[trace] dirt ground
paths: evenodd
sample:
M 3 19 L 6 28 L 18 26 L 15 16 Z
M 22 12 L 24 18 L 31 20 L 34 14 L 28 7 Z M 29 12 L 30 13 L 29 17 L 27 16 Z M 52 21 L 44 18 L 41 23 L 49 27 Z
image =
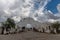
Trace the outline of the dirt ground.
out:
M 25 32 L 14 34 L 4 35 L 0 35 L 0 40 L 60 40 L 60 34 L 52 34 L 42 33 L 30 31 L 26 32 Z

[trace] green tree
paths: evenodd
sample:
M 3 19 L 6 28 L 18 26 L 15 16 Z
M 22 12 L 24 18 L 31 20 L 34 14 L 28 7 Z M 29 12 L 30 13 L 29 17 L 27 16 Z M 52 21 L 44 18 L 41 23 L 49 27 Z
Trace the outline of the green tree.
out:
M 1 24 L 3 25 L 2 28 L 2 35 L 5 28 L 7 32 L 8 31 L 10 30 L 8 29 L 15 28 L 15 24 L 16 25 L 14 20 L 10 18 L 7 18 L 7 20 Z
M 57 34 L 59 31 L 60 23 L 58 22 L 54 22 L 53 24 L 52 22 L 52 26 L 53 30 L 56 29 Z
M 8 27 L 16 28 L 15 27 L 15 23 L 13 19 L 9 18 L 8 18 L 6 22 L 8 23 L 6 23 Z

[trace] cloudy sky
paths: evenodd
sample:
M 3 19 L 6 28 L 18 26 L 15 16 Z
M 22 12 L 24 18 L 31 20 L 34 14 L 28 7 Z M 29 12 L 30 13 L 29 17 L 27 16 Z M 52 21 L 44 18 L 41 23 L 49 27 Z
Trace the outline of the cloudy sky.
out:
M 11 18 L 12 18 L 17 22 L 18 22 L 23 18 L 30 17 L 37 21 L 41 22 L 45 22 L 48 21 L 49 22 L 60 21 L 60 0 L 0 0 L 0 22 L 2 22 L 6 20 L 6 19 L 10 17 Z

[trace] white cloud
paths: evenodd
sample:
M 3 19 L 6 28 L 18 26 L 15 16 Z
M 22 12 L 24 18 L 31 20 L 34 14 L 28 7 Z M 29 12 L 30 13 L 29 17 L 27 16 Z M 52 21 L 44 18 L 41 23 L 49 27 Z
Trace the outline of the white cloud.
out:
M 16 16 L 12 17 L 12 20 L 13 18 L 16 23 L 20 21 L 22 19 L 19 17 Z
M 60 17 L 60 4 L 58 4 L 57 7 L 58 13 L 57 13 L 54 15 Z
M 57 21 L 58 20 L 50 19 L 49 18 L 48 22 L 53 23 Z
M 59 11 L 60 14 L 60 4 L 58 4 L 57 6 L 57 10 Z
M 0 16 L 2 17 L 0 17 L 3 21 L 3 18 L 14 17 L 15 16 L 19 16 L 20 18 L 21 8 L 21 7 L 23 3 L 21 2 L 24 0 L 0 0 Z M 22 3 L 22 4 L 21 5 L 21 3 Z
M 29 15 L 31 11 L 31 9 L 33 6 L 34 5 L 33 0 L 25 0 L 25 2 L 22 7 L 22 14 L 25 18 L 25 16 L 28 17 L 29 17 Z
M 34 10 L 36 9 L 34 9 L 34 5 L 36 2 L 40 2 L 40 4 L 39 5 L 41 5 L 37 11 L 37 13 L 40 15 L 40 14 L 45 14 L 43 13 L 44 8 L 47 4 L 48 3 L 48 0 L 0 0 L 0 4 L 1 5 L 0 8 L 2 12 L 0 14 L 2 14 L 1 16 L 3 17 L 6 17 L 7 18 L 7 17 L 13 17 L 15 20 L 17 16 L 19 19 L 20 17 L 24 18 L 24 17 L 29 17 L 29 16 L 32 16 L 33 17 L 34 14 L 36 13 Z M 6 6 L 4 7 L 4 6 Z M 2 5 L 1 4 L 2 4 Z M 33 12 L 34 11 L 34 12 Z M 3 13 L 3 14 L 2 14 Z
M 13 18 L 17 22 L 17 21 L 19 22 L 21 18 L 24 18 L 24 17 L 31 17 L 34 18 L 35 20 L 37 20 L 37 21 L 48 21 L 49 19 L 53 19 L 54 20 L 58 18 L 56 16 L 54 16 L 54 14 L 50 10 L 45 10 L 45 7 L 48 3 L 50 0 L 0 0 L 0 14 L 1 16 L 0 17 L 1 20 L 5 19 L 6 20 L 5 18 L 8 18 L 9 17 Z M 39 3 L 38 5 L 40 6 L 36 10 L 34 6 L 36 3 Z M 59 9 L 59 8 L 58 8 Z M 45 10 L 45 11 L 44 10 Z

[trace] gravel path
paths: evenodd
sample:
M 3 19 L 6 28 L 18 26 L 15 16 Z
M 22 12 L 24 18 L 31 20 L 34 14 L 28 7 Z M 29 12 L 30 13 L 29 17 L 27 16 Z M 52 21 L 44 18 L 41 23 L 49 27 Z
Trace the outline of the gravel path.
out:
M 36 32 L 30 31 L 26 32 L 25 32 L 14 34 L 4 35 L 0 35 L 0 40 L 60 40 L 60 34 L 49 34 Z

